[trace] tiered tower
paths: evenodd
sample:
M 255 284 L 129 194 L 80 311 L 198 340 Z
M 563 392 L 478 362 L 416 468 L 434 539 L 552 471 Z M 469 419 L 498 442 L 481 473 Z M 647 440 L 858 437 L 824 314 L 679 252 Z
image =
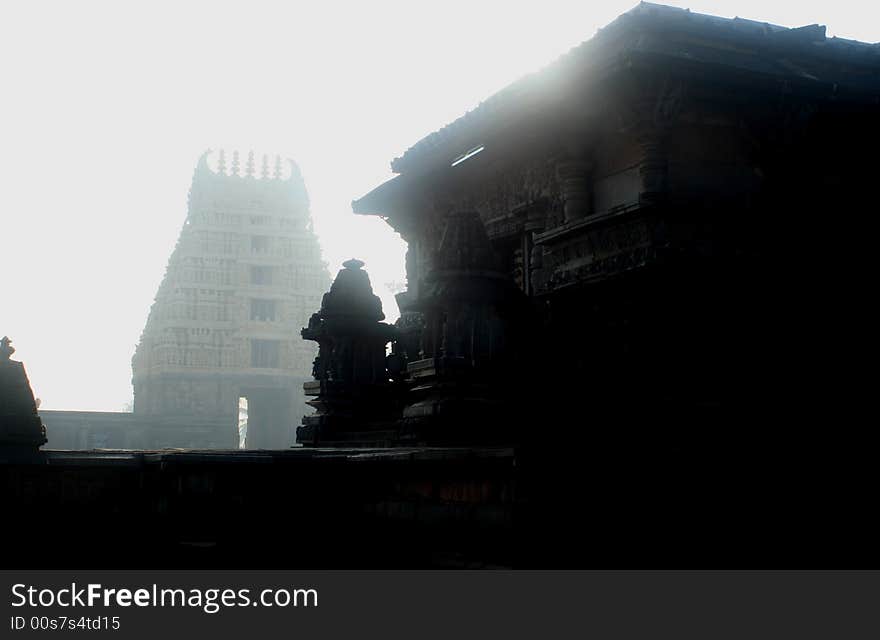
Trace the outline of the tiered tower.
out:
M 226 154 L 221 149 L 212 170 L 208 163 L 210 151 L 201 156 L 193 177 L 186 220 L 160 286 L 132 362 L 135 414 L 148 425 L 145 447 L 235 448 L 239 444 L 238 417 L 240 398 L 248 399 L 247 448 L 280 448 L 294 443 L 294 430 L 307 410 L 301 386 L 309 379 L 316 348 L 298 335 L 331 282 L 311 224 L 307 191 L 296 164 L 276 157 L 270 171 L 269 158 L 263 156 L 257 177 L 253 152 L 248 155 L 242 175 L 238 152 L 233 152 L 228 172 Z

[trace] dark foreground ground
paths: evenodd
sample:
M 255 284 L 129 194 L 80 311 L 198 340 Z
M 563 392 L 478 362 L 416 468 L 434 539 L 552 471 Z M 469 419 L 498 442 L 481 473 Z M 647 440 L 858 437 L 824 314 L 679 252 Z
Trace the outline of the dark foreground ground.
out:
M 254 451 L 46 451 L 0 463 L 4 527 L 7 540 L 2 563 L 6 568 L 402 568 L 443 567 L 596 568 L 877 568 L 876 467 L 859 461 L 870 459 L 870 451 L 847 460 L 822 447 L 737 453 L 720 441 L 714 449 L 695 451 L 663 446 L 639 450 L 621 443 L 598 447 L 456 448 Z

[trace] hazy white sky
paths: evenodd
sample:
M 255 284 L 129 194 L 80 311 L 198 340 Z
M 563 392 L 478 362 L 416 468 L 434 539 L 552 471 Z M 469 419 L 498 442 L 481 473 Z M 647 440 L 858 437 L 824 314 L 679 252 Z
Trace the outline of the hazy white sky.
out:
M 130 360 L 186 213 L 186 197 L 196 160 L 207 147 L 280 153 L 298 161 L 310 193 L 312 214 L 332 276 L 349 256 L 363 259 L 390 318 L 398 313 L 384 283 L 403 280 L 403 243 L 381 220 L 351 215 L 350 203 L 391 176 L 389 162 L 420 138 L 450 122 L 520 76 L 545 65 L 636 4 L 635 0 L 614 1 L 396 2 L 238 2 L 4 1 L 0 1 L 0 205 L 2 212 L 0 335 L 9 334 L 26 366 L 36 395 L 47 409 L 120 410 L 131 399 Z M 705 0 L 667 3 L 725 17 L 739 16 L 790 26 L 825 23 L 830 35 L 880 42 L 880 2 Z

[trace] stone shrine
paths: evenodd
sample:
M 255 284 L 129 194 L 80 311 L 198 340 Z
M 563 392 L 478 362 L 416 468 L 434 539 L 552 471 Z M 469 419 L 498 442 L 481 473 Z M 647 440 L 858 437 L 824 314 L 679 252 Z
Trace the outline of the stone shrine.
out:
M 297 441 L 304 444 L 323 444 L 342 441 L 352 445 L 351 434 L 356 432 L 355 441 L 365 440 L 373 445 L 382 440 L 394 440 L 387 421 L 394 419 L 394 385 L 386 366 L 386 346 L 395 333 L 393 327 L 385 323 L 380 300 L 373 292 L 366 272 L 362 270 L 363 262 L 353 259 L 345 262 L 327 294 L 323 298 L 320 310 L 311 316 L 308 327 L 301 331 L 303 339 L 319 343 L 319 353 L 314 362 L 313 373 L 315 380 L 304 385 L 306 395 L 315 397 L 307 403 L 318 410 L 316 415 L 303 417 L 303 426 L 297 430 Z
M 37 406 L 22 362 L 9 359 L 15 351 L 8 336 L 4 336 L 0 342 L 0 457 L 5 458 L 10 455 L 31 453 L 47 442 L 46 430 L 37 412 Z

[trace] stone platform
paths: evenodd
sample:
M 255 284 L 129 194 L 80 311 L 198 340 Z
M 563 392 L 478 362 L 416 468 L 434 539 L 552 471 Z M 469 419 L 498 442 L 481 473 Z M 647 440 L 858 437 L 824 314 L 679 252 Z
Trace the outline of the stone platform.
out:
M 595 442 L 565 447 L 494 448 L 294 449 L 285 451 L 113 450 L 75 451 L 51 450 L 0 462 L 0 481 L 8 543 L 1 565 L 8 568 L 66 567 L 123 568 L 413 568 L 436 567 L 594 568 L 862 568 L 879 566 L 874 519 L 870 504 L 872 467 L 833 449 L 799 448 L 792 442 L 759 452 L 748 443 L 698 449 L 630 446 L 625 442 Z

